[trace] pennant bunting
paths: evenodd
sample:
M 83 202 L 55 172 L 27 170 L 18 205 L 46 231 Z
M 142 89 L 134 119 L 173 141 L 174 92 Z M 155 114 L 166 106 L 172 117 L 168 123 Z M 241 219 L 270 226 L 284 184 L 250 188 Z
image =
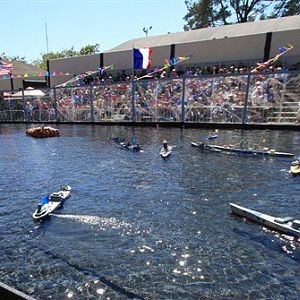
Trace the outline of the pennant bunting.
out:
M 252 72 L 250 73 L 256 73 L 261 72 L 273 65 L 278 59 L 286 53 L 294 48 L 294 46 L 290 44 L 289 44 L 286 46 L 279 47 L 279 54 L 278 54 L 266 61 L 261 63 L 259 62 L 258 62 L 256 67 L 250 71 Z

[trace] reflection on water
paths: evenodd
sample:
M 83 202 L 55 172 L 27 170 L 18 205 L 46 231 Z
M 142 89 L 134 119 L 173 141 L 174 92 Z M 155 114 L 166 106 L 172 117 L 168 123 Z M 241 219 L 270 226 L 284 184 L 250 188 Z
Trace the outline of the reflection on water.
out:
M 78 215 L 66 215 L 52 214 L 52 216 L 63 218 L 76 221 L 83 224 L 98 225 L 101 229 L 105 230 L 106 227 L 120 229 L 118 228 L 125 227 L 129 227 L 130 229 L 131 225 L 130 224 L 125 222 L 119 221 L 115 218 L 108 218 L 96 216 Z
M 0 187 L 1 197 L 0 206 L 1 280 L 39 299 L 162 299 L 298 299 L 300 288 L 299 283 L 300 241 L 230 214 L 228 202 L 232 202 L 273 215 L 300 217 L 299 202 L 300 178 L 289 176 L 288 171 L 292 159 L 247 157 L 217 153 L 204 153 L 190 146 L 190 142 L 195 141 L 208 134 L 208 130 L 190 129 L 138 128 L 59 125 L 61 137 L 49 139 L 33 139 L 24 135 L 25 125 L 0 125 Z M 300 153 L 300 133 L 295 132 L 220 130 L 216 144 L 236 144 L 242 140 L 244 146 L 260 145 L 282 151 Z M 72 186 L 72 194 L 63 207 L 43 223 L 33 223 L 31 215 L 42 195 L 56 191 L 63 183 Z M 135 136 L 145 153 L 135 153 L 118 148 L 111 140 L 111 136 L 121 136 L 128 140 Z M 161 160 L 159 153 L 163 139 L 167 139 L 170 145 L 176 145 L 169 160 Z

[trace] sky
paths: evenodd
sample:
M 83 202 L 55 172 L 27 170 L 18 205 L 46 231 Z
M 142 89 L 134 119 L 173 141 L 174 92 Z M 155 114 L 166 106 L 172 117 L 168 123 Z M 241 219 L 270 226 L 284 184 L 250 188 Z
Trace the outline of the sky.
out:
M 73 46 L 77 50 L 89 44 L 100 44 L 100 52 L 108 50 L 130 39 L 145 37 L 144 28 L 152 27 L 148 36 L 152 36 L 183 31 L 184 22 L 183 18 L 187 11 L 184 0 L 26 0 L 0 0 L 0 56 L 3 52 L 8 56 L 24 56 L 28 62 L 40 58 L 42 54 L 47 52 L 46 33 L 45 24 L 47 23 L 48 42 L 49 50 L 54 52 L 69 49 Z

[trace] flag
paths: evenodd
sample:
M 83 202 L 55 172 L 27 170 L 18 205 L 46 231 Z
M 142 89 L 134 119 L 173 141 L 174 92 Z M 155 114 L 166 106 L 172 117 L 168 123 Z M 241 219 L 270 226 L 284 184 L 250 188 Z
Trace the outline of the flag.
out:
M 288 50 L 290 49 L 286 47 L 280 47 L 279 50 L 280 53 L 283 53 L 287 51 Z
M 13 64 L 10 63 L 0 62 L 0 76 L 2 75 L 6 75 L 12 72 L 13 68 Z
M 151 67 L 152 65 L 152 61 L 151 61 L 153 50 L 150 48 L 140 48 L 138 49 L 134 48 L 133 51 L 133 56 L 134 64 L 133 62 L 134 69 L 146 69 Z

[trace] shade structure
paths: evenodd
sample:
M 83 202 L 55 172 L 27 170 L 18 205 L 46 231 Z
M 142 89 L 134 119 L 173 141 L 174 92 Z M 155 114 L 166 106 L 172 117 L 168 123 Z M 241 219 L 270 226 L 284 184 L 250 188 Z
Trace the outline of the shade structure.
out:
M 34 89 L 30 87 L 29 87 L 25 90 L 24 91 L 24 96 L 33 97 L 41 97 L 45 96 L 44 92 L 42 92 L 42 91 L 38 89 Z M 13 93 L 13 97 L 22 97 L 22 91 L 20 91 L 14 94 Z

